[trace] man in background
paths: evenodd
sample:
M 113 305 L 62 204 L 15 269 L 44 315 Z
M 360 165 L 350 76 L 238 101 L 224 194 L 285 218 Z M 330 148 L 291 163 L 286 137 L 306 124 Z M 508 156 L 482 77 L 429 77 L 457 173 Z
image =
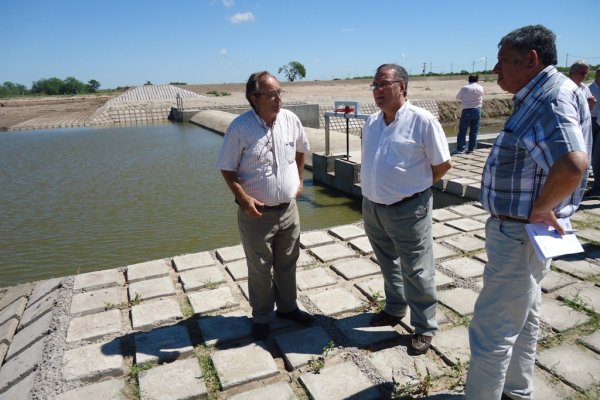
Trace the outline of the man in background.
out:
M 595 104 L 591 111 L 593 145 L 592 150 L 592 166 L 594 181 L 594 183 L 590 190 L 585 194 L 584 198 L 595 199 L 600 199 L 600 138 L 599 134 L 600 130 L 600 121 L 598 120 L 598 116 L 600 109 L 600 67 L 595 72 L 595 79 L 588 87 L 595 100 Z
M 539 223 L 554 227 L 561 234 L 566 233 L 557 219 L 572 216 L 580 203 L 586 183 L 588 160 L 584 132 L 591 129 L 589 112 L 586 100 L 575 84 L 555 68 L 557 58 L 554 33 L 540 25 L 518 28 L 502 38 L 499 44 L 498 61 L 493 70 L 502 89 L 513 94 L 514 110 L 496 140 L 483 170 L 480 199 L 483 206 L 491 215 L 486 222 L 486 249 L 488 260 L 484 268 L 483 286 L 475 305 L 474 315 L 469 328 L 471 356 L 465 391 L 467 400 L 533 399 L 533 375 L 539 326 L 541 295 L 540 282 L 549 269 L 551 260 L 539 261 L 525 230 L 526 223 Z
M 277 305 L 277 316 L 293 320 L 304 325 L 310 325 L 314 322 L 312 316 L 298 308 L 296 286 L 296 263 L 299 256 L 300 223 L 296 200 L 303 188 L 304 154 L 310 149 L 307 137 L 298 117 L 290 111 L 281 108 L 283 91 L 277 79 L 266 71 L 251 74 L 246 85 L 246 97 L 252 109 L 234 119 L 225 133 L 223 146 L 217 164 L 238 205 L 238 225 L 248 267 L 249 300 L 253 314 L 252 335 L 256 340 L 265 340 L 269 334 L 269 315 Z
M 588 86 L 582 83 L 587 78 L 589 71 L 589 66 L 584 60 L 579 60 L 572 64 L 569 70 L 569 78 L 575 82 L 584 94 L 587 100 L 590 110 L 592 110 L 596 103 L 596 98 L 592 94 Z
M 484 90 L 482 86 L 478 84 L 479 75 L 475 74 L 468 77 L 468 84 L 462 87 L 457 94 L 456 98 L 461 101 L 461 115 L 459 125 L 459 131 L 457 137 L 457 146 L 453 154 L 459 154 L 464 153 L 466 148 L 466 153 L 472 153 L 477 147 L 477 137 L 480 125 L 482 103 L 483 103 Z M 467 129 L 469 130 L 469 140 L 467 149 L 466 137 Z

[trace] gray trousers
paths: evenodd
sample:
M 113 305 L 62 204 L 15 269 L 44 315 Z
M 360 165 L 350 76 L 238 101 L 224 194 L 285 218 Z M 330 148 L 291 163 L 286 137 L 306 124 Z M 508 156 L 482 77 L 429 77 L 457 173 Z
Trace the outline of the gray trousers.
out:
M 411 323 L 416 333 L 431 336 L 437 329 L 436 311 L 437 303 L 437 295 L 434 277 L 435 273 L 434 255 L 432 250 L 433 242 L 431 229 L 432 221 L 432 194 L 429 188 L 418 197 L 393 207 L 385 207 L 372 202 L 364 196 L 362 206 L 364 226 L 383 274 L 386 299 L 385 312 L 395 316 L 405 316 L 407 307 L 411 309 Z
M 533 398 L 533 379 L 541 302 L 541 287 L 540 282 L 549 270 L 550 261 L 544 262 L 538 260 L 527 234 L 523 223 L 498 220 L 491 217 L 486 223 L 486 248 L 488 259 L 484 271 L 483 280 L 484 284 L 475 305 L 474 315 L 469 328 L 469 333 L 471 356 L 464 397 L 469 400 L 500 400 L 504 392 L 513 399 L 527 400 Z
M 276 305 L 278 310 L 285 313 L 297 308 L 296 297 L 296 265 L 299 255 L 299 246 L 300 226 L 299 215 L 295 200 L 292 200 L 288 207 L 279 210 L 275 209 L 266 209 L 262 211 L 263 215 L 257 219 L 250 218 L 244 214 L 242 210 L 238 208 L 238 225 L 248 267 L 249 302 L 252 308 L 253 321 L 257 323 L 268 323 L 270 314 Z

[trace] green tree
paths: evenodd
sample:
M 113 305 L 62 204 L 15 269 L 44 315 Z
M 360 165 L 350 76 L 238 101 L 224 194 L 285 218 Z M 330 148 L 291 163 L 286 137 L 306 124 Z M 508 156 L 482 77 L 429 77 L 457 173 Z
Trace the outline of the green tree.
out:
M 61 88 L 63 84 L 63 81 L 55 77 L 47 79 L 41 79 L 32 83 L 32 87 L 31 92 L 36 94 L 57 95 L 61 93 Z
M 15 83 L 9 81 L 5 81 L 0 87 L 0 97 L 5 97 L 23 95 L 28 91 L 24 85 Z
M 77 94 L 86 93 L 87 89 L 86 85 L 82 82 L 73 77 L 67 77 L 62 83 L 60 91 L 60 94 Z
M 305 67 L 300 62 L 294 61 L 290 61 L 289 63 L 279 68 L 278 73 L 282 73 L 283 72 L 286 77 L 289 81 L 293 81 L 297 79 L 305 78 L 306 74 Z
M 95 93 L 100 86 L 101 86 L 100 82 L 94 79 L 90 79 L 92 80 L 88 81 L 87 88 L 89 92 L 94 93 Z

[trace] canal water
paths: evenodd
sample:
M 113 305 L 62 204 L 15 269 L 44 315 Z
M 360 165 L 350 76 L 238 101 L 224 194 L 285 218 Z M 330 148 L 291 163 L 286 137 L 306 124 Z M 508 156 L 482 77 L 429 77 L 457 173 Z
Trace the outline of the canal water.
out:
M 215 165 L 223 137 L 190 124 L 168 124 L 163 125 L 108 128 L 84 128 L 41 130 L 0 134 L 0 287 L 30 281 L 128 265 L 134 263 L 237 244 L 240 240 L 236 223 L 236 204 Z M 361 218 L 359 201 L 320 186 L 313 186 L 311 173 L 307 173 L 304 191 L 299 203 L 303 231 L 356 222 Z
M 236 209 L 233 197 L 215 166 L 223 137 L 191 124 L 167 123 L 161 125 L 101 128 L 80 128 L 27 131 L 0 134 L 0 287 L 31 281 L 129 265 L 135 263 L 238 244 L 240 240 L 237 228 Z M 359 200 L 321 185 L 313 185 L 311 171 L 306 171 L 303 195 L 298 200 L 303 232 L 357 222 L 361 217 Z M 457 203 L 457 198 L 437 192 L 433 199 L 435 208 Z

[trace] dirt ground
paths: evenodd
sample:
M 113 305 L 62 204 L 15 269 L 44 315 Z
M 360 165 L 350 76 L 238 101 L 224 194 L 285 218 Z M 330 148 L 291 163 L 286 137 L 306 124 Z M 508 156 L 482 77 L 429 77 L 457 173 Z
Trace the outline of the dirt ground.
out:
M 100 107 L 110 99 L 122 93 L 116 93 L 112 95 L 56 96 L 0 99 L 0 131 L 33 118 L 43 116 L 58 116 L 69 113 L 83 111 L 91 113 Z M 364 104 L 373 103 L 372 93 L 369 89 L 371 79 L 354 79 L 350 80 L 282 82 L 282 87 L 285 92 L 283 102 L 316 104 L 333 106 L 335 100 L 347 100 L 358 101 Z M 409 80 L 408 93 L 409 99 L 422 100 L 437 100 L 440 108 L 440 119 L 444 122 L 451 122 L 459 116 L 458 102 L 454 98 L 462 85 L 467 84 L 466 77 L 445 78 L 427 77 L 419 77 Z M 221 84 L 193 84 L 178 87 L 213 98 L 216 105 L 243 105 L 247 104 L 244 94 L 245 83 L 225 83 Z M 495 82 L 494 77 L 482 78 L 479 83 L 484 87 L 486 104 L 491 98 L 496 101 L 488 103 L 493 111 L 489 112 L 484 108 L 484 116 L 494 117 L 494 113 L 505 113 L 511 95 L 501 90 Z M 210 92 L 227 93 L 230 95 L 216 96 Z

